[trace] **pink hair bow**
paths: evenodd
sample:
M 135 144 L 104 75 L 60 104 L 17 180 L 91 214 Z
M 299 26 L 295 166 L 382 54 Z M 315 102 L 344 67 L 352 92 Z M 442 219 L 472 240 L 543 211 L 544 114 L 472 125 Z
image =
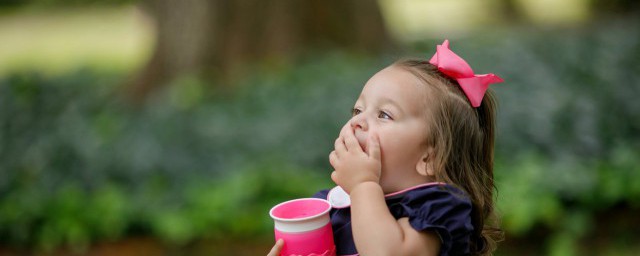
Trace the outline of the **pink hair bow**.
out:
M 456 80 L 471 103 L 472 107 L 479 107 L 483 97 L 490 84 L 503 82 L 503 79 L 493 73 L 487 74 L 476 75 L 468 64 L 464 60 L 449 49 L 449 41 L 445 40 L 441 45 L 437 45 L 437 50 L 429 62 L 437 67 L 439 71 Z

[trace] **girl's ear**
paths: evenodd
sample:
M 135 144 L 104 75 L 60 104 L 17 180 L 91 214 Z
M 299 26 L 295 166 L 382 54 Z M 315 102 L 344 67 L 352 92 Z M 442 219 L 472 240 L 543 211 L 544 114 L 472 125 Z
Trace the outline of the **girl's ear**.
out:
M 433 160 L 434 151 L 433 147 L 429 147 L 418 162 L 416 168 L 417 172 L 421 175 L 427 177 L 431 177 L 435 176 L 435 172 Z

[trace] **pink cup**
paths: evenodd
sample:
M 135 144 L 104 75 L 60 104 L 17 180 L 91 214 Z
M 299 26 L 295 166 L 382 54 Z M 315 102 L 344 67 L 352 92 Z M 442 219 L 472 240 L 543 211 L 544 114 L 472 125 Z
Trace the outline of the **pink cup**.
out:
M 274 222 L 275 240 L 283 239 L 285 243 L 280 255 L 283 256 L 335 256 L 335 248 L 329 214 L 331 207 L 330 203 L 326 200 L 314 198 L 303 198 L 287 201 L 279 204 L 273 207 L 270 211 L 270 215 Z

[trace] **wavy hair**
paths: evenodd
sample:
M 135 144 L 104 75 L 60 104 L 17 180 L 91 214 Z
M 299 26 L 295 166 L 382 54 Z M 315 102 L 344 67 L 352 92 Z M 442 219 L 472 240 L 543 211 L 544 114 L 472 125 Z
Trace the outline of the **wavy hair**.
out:
M 487 90 L 480 106 L 476 108 L 472 107 L 457 82 L 443 74 L 433 65 L 424 60 L 414 59 L 399 60 L 391 65 L 407 70 L 426 84 L 428 91 L 424 107 L 429 122 L 427 143 L 435 149 L 432 158 L 437 180 L 451 184 L 465 190 L 472 202 L 472 222 L 476 239 L 472 239 L 470 251 L 475 255 L 491 255 L 497 246 L 497 242 L 503 240 L 503 233 L 498 224 L 498 219 L 494 211 L 494 194 L 495 188 L 493 170 L 496 102 L 491 90 Z

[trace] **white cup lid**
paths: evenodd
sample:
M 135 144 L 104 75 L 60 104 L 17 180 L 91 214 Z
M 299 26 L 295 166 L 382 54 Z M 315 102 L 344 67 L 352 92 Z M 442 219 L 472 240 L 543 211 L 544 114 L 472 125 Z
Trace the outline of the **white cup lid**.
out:
M 337 208 L 338 209 L 350 207 L 351 202 L 350 199 L 349 194 L 344 191 L 340 186 L 336 186 L 330 190 L 328 194 L 327 199 L 333 208 Z
M 331 208 L 328 200 L 316 198 L 301 198 L 284 202 L 272 207 L 269 213 L 274 222 L 276 229 L 282 232 L 293 233 L 305 232 L 321 228 L 330 222 L 329 212 Z

